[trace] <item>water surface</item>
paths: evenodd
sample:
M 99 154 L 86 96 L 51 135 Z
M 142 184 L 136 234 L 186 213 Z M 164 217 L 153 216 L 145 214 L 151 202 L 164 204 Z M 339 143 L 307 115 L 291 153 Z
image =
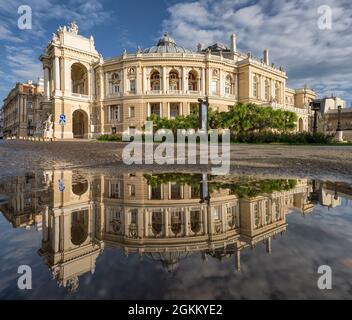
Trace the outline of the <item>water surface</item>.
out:
M 25 175 L 0 181 L 0 298 L 5 299 L 333 299 L 341 298 L 350 299 L 352 292 L 352 186 L 344 183 L 288 179 L 267 180 L 234 176 L 220 177 L 196 174 L 160 174 L 152 175 L 144 173 L 107 175 L 85 174 L 73 171 L 47 171 L 43 172 L 30 172 Z M 20 265 L 29 265 L 32 271 L 32 290 L 20 290 L 16 283 L 20 276 L 17 272 Z M 322 264 L 332 268 L 332 290 L 320 290 L 316 284 L 320 276 L 317 271 Z

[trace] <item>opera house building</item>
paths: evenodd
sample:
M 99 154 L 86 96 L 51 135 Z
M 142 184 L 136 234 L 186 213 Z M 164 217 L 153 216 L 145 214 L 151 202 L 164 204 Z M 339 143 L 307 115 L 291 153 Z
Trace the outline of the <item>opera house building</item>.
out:
M 74 22 L 69 26 L 59 27 L 40 58 L 44 69 L 44 89 L 42 105 L 43 115 L 41 121 L 47 121 L 46 128 L 50 128 L 50 134 L 57 139 L 80 138 L 93 138 L 101 134 L 120 133 L 129 130 L 141 129 L 148 116 L 155 114 L 163 117 L 172 118 L 178 115 L 188 115 L 197 105 L 199 98 L 208 96 L 211 109 L 225 111 L 238 102 L 249 102 L 295 112 L 298 116 L 297 131 L 308 131 L 310 127 L 310 115 L 309 102 L 315 99 L 315 93 L 306 87 L 294 90 L 286 86 L 288 78 L 283 68 L 270 63 L 269 52 L 266 48 L 262 58 L 256 58 L 250 53 L 244 54 L 237 49 L 236 35 L 232 34 L 229 46 L 217 43 L 204 49 L 201 44 L 193 50 L 179 46 L 169 34 L 164 34 L 157 43 L 149 48 L 138 48 L 132 53 L 125 51 L 119 56 L 111 58 L 105 58 L 96 50 L 93 36 L 87 38 L 79 34 L 78 27 Z

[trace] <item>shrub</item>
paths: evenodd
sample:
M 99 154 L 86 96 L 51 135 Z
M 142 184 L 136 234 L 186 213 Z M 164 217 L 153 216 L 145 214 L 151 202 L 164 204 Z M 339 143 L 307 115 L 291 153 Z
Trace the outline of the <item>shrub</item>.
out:
M 121 142 L 122 140 L 122 136 L 117 134 L 104 134 L 106 135 L 101 135 L 96 139 L 99 141 L 116 141 Z
M 253 132 L 249 133 L 247 132 L 245 133 L 231 134 L 231 142 L 238 143 L 278 143 L 301 144 L 330 144 L 334 142 L 334 137 L 330 135 L 326 135 L 322 133 L 311 133 L 307 132 L 297 133 L 287 133 L 265 132 Z

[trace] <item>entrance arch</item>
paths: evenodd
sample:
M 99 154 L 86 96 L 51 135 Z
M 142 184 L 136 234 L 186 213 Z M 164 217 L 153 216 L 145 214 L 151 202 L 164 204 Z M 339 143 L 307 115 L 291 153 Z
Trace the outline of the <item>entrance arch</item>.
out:
M 77 139 L 81 139 L 89 137 L 88 136 L 88 115 L 82 110 L 77 110 L 73 112 L 72 117 L 72 126 L 73 138 Z
M 299 121 L 299 132 L 303 132 L 304 130 L 304 123 L 302 118 L 300 118 Z

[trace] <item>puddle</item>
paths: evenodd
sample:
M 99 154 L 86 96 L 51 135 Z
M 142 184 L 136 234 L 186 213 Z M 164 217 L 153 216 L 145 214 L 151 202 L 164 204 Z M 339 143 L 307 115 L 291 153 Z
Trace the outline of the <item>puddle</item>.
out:
M 0 298 L 5 299 L 108 299 L 325 299 L 350 298 L 352 287 L 352 186 L 345 183 L 300 179 L 267 179 L 235 176 L 217 177 L 205 174 L 170 173 L 150 174 L 141 172 L 104 175 L 96 173 L 89 174 L 68 170 L 30 173 L 0 181 Z M 333 290 L 320 290 L 317 285 L 320 275 L 317 271 L 320 265 L 330 265 L 333 276 Z M 32 290 L 20 290 L 17 285 L 18 269 L 22 265 L 29 265 L 32 271 Z

